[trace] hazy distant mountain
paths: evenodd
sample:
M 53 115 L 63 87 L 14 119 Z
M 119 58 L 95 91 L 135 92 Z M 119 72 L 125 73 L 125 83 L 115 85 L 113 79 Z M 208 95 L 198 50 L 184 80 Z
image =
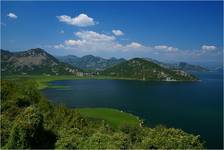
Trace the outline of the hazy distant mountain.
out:
M 172 81 L 176 80 L 183 81 L 190 81 L 197 80 L 197 78 L 183 71 L 177 70 L 176 71 L 165 68 L 151 61 L 146 60 L 141 58 L 133 58 L 133 59 L 123 62 L 112 67 L 104 70 L 101 74 L 105 76 L 109 76 L 113 77 L 122 78 L 134 79 L 143 80 L 155 80 L 159 81 L 163 80 L 168 81 Z
M 56 57 L 62 62 L 68 63 L 70 64 L 78 67 L 82 69 L 93 70 L 102 70 L 110 67 L 125 61 L 125 59 L 121 59 L 113 58 L 107 59 L 91 55 L 87 55 L 82 57 L 78 57 L 73 55 L 70 55 L 66 56 Z
M 189 64 L 185 62 L 180 62 L 180 63 L 174 66 L 174 68 L 181 70 L 193 72 L 195 71 L 200 72 L 210 71 L 209 70 L 203 67 L 202 66 Z
M 59 62 L 57 59 L 42 49 L 38 48 L 34 49 L 31 49 L 27 51 L 17 52 L 13 52 L 2 50 L 1 51 L 1 72 L 3 75 L 6 74 L 50 74 L 54 75 L 67 74 L 75 74 L 80 70 L 76 67 L 72 66 L 68 64 Z
M 159 65 L 168 69 L 178 70 L 182 70 L 188 72 L 202 72 L 209 71 L 208 69 L 199 65 L 195 65 L 189 64 L 185 62 L 176 63 L 174 64 L 161 62 L 154 59 L 148 58 L 143 58 L 149 61 L 153 62 Z

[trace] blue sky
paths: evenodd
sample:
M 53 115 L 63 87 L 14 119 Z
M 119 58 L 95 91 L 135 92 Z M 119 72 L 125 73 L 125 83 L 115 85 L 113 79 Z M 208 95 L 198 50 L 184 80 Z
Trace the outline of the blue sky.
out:
M 198 63 L 209 63 L 222 64 L 223 46 L 223 27 L 222 2 L 155 2 L 117 2 L 112 2 L 2 2 L 1 13 L 1 48 L 13 51 L 26 50 L 31 48 L 40 47 L 54 55 L 64 55 L 71 54 L 79 56 L 90 54 L 105 57 L 123 57 L 127 58 L 138 57 L 149 57 L 164 61 L 184 61 Z

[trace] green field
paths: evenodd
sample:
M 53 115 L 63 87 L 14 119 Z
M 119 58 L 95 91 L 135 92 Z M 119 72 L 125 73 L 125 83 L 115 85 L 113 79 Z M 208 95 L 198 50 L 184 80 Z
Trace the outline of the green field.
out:
M 27 78 L 32 79 L 36 81 L 38 85 L 37 84 L 39 90 L 46 88 L 62 88 L 66 89 L 70 87 L 54 85 L 49 84 L 49 82 L 60 80 L 73 80 L 90 79 L 101 80 L 105 79 L 106 80 L 136 80 L 144 82 L 151 81 L 149 80 L 143 80 L 131 78 L 124 77 L 120 77 L 102 76 L 88 76 L 80 77 L 72 75 L 57 75 L 59 76 L 53 75 L 48 76 L 46 75 L 11 75 L 7 76 L 1 76 L 1 79 L 16 79 Z M 186 82 L 184 81 L 174 81 L 177 82 Z M 166 82 L 165 80 L 164 82 Z
M 70 75 L 65 75 L 55 76 L 39 75 L 12 75 L 8 76 L 2 76 L 2 79 L 18 79 L 25 78 L 32 79 L 36 81 L 38 85 L 38 89 L 51 88 L 66 88 L 68 87 L 60 86 L 54 86 L 49 84 L 49 82 L 50 82 L 58 80 L 70 80 L 81 79 L 81 77 L 78 77 Z
M 103 120 L 104 120 L 114 127 L 117 128 L 123 125 L 126 125 L 141 126 L 142 121 L 136 116 L 133 115 L 116 109 L 108 108 L 77 108 L 76 110 L 84 117 L 92 119 Z
M 2 76 L 2 79 L 8 79 L 6 80 L 14 79 L 12 80 L 16 79 L 27 78 L 32 79 L 36 81 L 38 85 L 38 89 L 51 88 L 67 88 L 69 87 L 61 86 L 54 86 L 49 84 L 49 82 L 55 81 L 58 80 L 72 80 L 89 79 L 94 79 L 99 80 L 103 79 L 114 80 L 132 80 L 134 79 L 126 78 L 111 77 L 101 76 L 91 76 L 79 77 L 71 75 L 58 75 L 60 76 L 53 75 L 49 76 L 45 75 L 10 75 L 8 76 Z

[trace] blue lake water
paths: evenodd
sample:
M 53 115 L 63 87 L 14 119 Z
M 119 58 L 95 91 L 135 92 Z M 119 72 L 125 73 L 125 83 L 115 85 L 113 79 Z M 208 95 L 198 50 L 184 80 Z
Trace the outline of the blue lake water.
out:
M 137 115 L 143 119 L 148 126 L 155 126 L 161 124 L 171 127 L 180 128 L 187 132 L 200 135 L 206 142 L 207 148 L 222 148 L 223 146 L 223 93 L 223 74 L 210 72 L 208 73 L 194 73 L 203 81 L 199 82 L 187 82 L 183 83 L 171 82 L 152 82 L 140 81 L 118 80 L 75 80 L 55 81 L 50 83 L 53 85 L 71 86 L 69 89 L 47 89 L 43 90 L 44 95 L 52 101 L 56 103 L 61 103 L 69 107 L 75 108 L 76 107 L 110 107 L 120 109 Z

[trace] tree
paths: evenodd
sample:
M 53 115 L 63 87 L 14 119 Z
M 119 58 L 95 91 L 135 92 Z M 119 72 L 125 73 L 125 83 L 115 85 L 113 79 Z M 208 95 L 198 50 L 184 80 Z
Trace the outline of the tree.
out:
M 203 149 L 203 144 L 202 144 L 199 136 L 194 136 L 196 135 L 189 134 L 179 129 L 169 128 L 162 127 L 160 126 L 161 127 L 151 128 L 145 128 L 144 130 L 145 134 L 141 144 L 141 148 L 152 149 L 174 149 L 172 148 L 181 149 Z
M 120 130 L 129 136 L 129 139 L 131 143 L 135 143 L 136 142 L 141 141 L 142 137 L 143 139 L 142 132 L 142 131 L 140 127 L 136 126 L 135 126 L 124 124 L 124 125 L 120 127 Z
M 29 149 L 35 147 L 37 143 L 35 143 L 39 140 L 36 140 L 39 135 L 43 129 L 43 119 L 42 115 L 38 112 L 38 110 L 33 107 L 29 107 L 25 109 L 25 111 L 20 114 L 15 120 L 9 136 L 8 142 L 5 147 L 5 148 L 14 149 Z
M 11 92 L 12 94 L 15 90 L 15 84 L 12 83 L 14 82 L 4 81 L 6 80 L 1 80 L 1 102 L 5 102 L 11 95 Z

